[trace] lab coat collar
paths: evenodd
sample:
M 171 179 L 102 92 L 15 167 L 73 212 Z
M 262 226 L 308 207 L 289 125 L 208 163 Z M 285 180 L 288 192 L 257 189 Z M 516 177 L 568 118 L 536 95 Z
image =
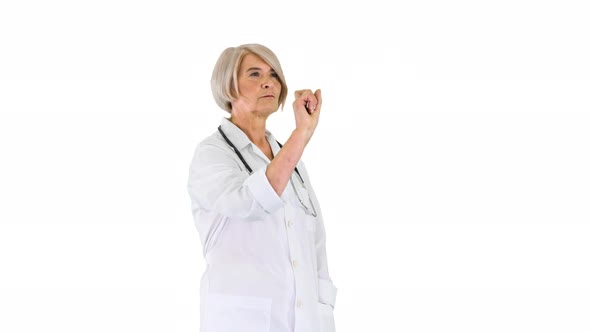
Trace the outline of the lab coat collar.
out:
M 225 134 L 230 139 L 237 149 L 241 151 L 245 147 L 250 144 L 253 144 L 242 130 L 234 124 L 227 118 L 222 118 L 221 127 Z M 267 130 L 265 130 L 265 134 L 267 138 L 271 145 L 274 154 L 278 153 L 278 146 L 275 146 L 275 140 L 271 133 Z

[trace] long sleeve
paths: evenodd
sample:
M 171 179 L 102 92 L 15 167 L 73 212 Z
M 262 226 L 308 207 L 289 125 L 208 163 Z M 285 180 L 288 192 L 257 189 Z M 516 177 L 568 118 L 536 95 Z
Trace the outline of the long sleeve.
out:
M 273 189 L 265 175 L 266 168 L 261 168 L 250 174 L 241 167 L 232 151 L 213 144 L 200 144 L 197 148 L 190 166 L 188 188 L 192 203 L 193 213 L 198 209 L 203 209 L 215 212 L 227 217 L 244 220 L 258 220 L 282 207 L 282 201 Z

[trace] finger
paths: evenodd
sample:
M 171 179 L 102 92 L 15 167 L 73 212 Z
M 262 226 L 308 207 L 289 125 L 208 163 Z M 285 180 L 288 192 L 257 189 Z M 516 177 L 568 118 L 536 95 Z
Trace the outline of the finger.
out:
M 313 90 L 306 89 L 308 90 L 304 90 L 301 96 L 302 99 L 307 103 L 308 109 L 312 110 L 315 109 L 315 108 L 317 104 L 317 99 L 315 95 L 312 91 Z
M 295 91 L 295 95 L 296 99 L 294 102 L 294 104 L 300 105 L 305 107 L 308 111 L 309 112 L 315 108 L 317 104 L 317 99 L 312 91 L 308 89 L 303 89 L 305 90 L 299 90 Z
M 293 104 L 294 107 L 297 106 L 307 107 L 307 99 L 303 97 L 306 90 L 298 90 L 294 92 L 295 97 L 295 101 L 294 99 Z
M 319 89 L 317 89 L 314 94 L 315 97 L 317 102 L 313 110 L 317 110 L 321 109 L 322 101 L 321 90 Z
M 313 94 L 313 92 L 309 89 L 301 89 L 303 90 L 298 90 L 295 92 L 295 96 L 297 99 L 302 98 L 306 101 L 308 101 L 310 96 L 314 95 Z
M 305 90 L 301 96 L 302 100 L 306 100 L 306 107 L 308 111 L 310 114 L 315 111 L 319 104 L 319 102 L 316 93 L 317 93 L 318 89 L 315 93 L 310 90 Z M 321 98 L 321 94 L 320 92 L 320 96 Z
M 297 98 L 301 98 L 301 95 L 302 97 L 305 93 L 309 93 L 312 91 L 308 89 L 302 89 L 300 90 L 295 91 L 295 97 Z

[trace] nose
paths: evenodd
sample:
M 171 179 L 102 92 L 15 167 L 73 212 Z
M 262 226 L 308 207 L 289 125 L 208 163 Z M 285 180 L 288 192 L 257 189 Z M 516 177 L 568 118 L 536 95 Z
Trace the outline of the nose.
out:
M 267 89 L 273 87 L 272 77 L 265 77 L 265 78 L 262 83 L 262 87 L 265 89 Z

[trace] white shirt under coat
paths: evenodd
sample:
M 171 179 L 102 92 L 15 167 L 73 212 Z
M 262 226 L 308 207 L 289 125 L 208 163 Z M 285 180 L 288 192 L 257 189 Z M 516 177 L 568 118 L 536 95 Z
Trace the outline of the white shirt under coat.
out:
M 194 221 L 199 234 L 207 267 L 201 278 L 200 332 L 335 332 L 333 310 L 337 291 L 329 275 L 327 262 L 325 230 L 319 204 L 314 193 L 303 162 L 298 162 L 297 167 L 303 179 L 303 185 L 295 171 L 282 195 L 278 196 L 270 184 L 265 174 L 270 159 L 236 126 L 224 117 L 220 126 L 252 169 L 251 175 L 237 155 L 217 131 L 198 144 L 190 167 L 188 189 L 191 198 Z M 271 133 L 267 131 L 266 136 L 274 155 L 278 154 L 280 147 Z M 314 208 L 318 217 L 312 216 Z

